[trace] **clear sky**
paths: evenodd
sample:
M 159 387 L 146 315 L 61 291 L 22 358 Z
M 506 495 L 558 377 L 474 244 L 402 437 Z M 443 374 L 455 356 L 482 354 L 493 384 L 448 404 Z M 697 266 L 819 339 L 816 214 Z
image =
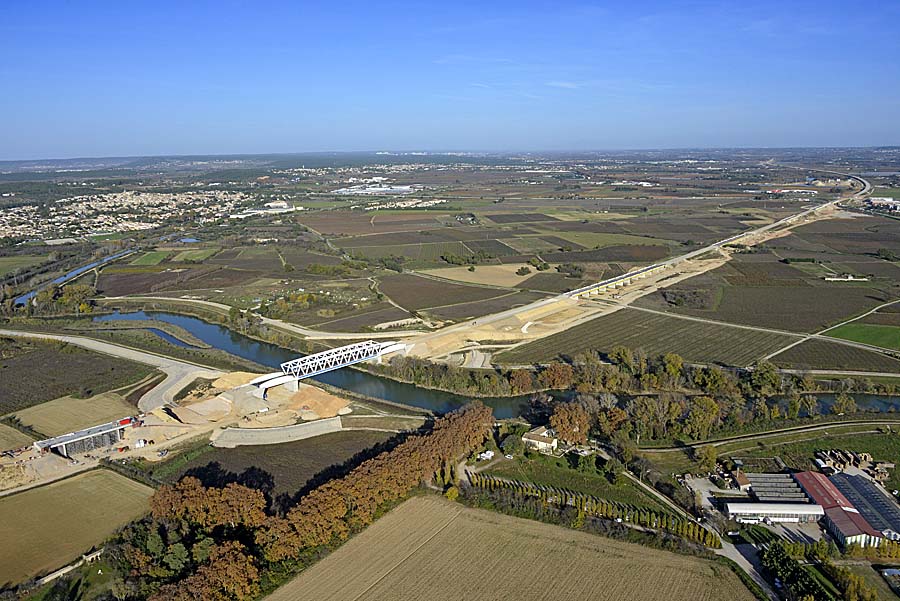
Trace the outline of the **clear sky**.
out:
M 871 0 L 672 2 L 534 2 L 468 1 L 406 3 L 371 1 L 292 2 L 153 0 L 7 1 L 0 4 L 0 159 L 207 153 L 256 153 L 331 150 L 554 150 L 737 146 L 900 145 L 900 2 Z

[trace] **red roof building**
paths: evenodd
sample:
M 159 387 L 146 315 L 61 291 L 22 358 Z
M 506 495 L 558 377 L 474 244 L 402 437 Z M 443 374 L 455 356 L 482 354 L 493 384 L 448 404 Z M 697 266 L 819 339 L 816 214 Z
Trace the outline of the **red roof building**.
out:
M 829 531 L 844 548 L 851 544 L 857 544 L 863 547 L 868 546 L 878 546 L 883 538 L 882 534 L 876 530 L 867 522 L 853 505 L 833 484 L 825 475 L 815 472 L 804 472 L 794 474 L 794 478 L 807 495 L 817 504 L 823 507 L 825 514 L 825 521 Z

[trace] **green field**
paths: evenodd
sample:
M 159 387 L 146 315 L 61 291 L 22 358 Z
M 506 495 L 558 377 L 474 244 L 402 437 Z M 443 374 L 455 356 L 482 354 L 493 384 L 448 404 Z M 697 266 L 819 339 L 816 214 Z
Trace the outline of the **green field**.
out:
M 4 583 L 17 583 L 25 579 L 61 567 L 104 540 L 119 527 L 148 511 L 147 502 L 152 493 L 152 489 L 118 474 L 105 470 L 94 470 L 73 477 L 0 499 L 0 587 Z
M 166 259 L 170 255 L 170 251 L 151 251 L 143 254 L 130 262 L 131 265 L 148 266 L 157 265 Z
M 485 473 L 503 478 L 519 480 L 560 488 L 591 495 L 607 500 L 651 509 L 662 512 L 671 511 L 644 492 L 624 475 L 620 477 L 620 483 L 612 484 L 605 476 L 598 473 L 583 473 L 569 467 L 565 457 L 557 458 L 541 456 L 535 459 L 520 459 L 503 461 L 488 469 Z
M 828 336 L 834 337 L 894 350 L 900 350 L 900 327 L 885 325 L 858 323 L 847 323 L 827 332 Z
M 35 265 L 47 260 L 47 256 L 45 255 L 36 256 L 32 255 L 17 255 L 19 256 L 0 257 L 0 276 L 3 276 L 14 271 L 14 270 Z
M 623 309 L 578 325 L 567 330 L 515 348 L 497 355 L 496 360 L 509 364 L 521 364 L 550 361 L 560 357 L 569 357 L 588 351 L 607 353 L 619 344 L 633 349 L 641 348 L 652 356 L 673 352 L 680 354 L 685 360 L 698 363 L 716 363 L 739 366 L 746 366 L 796 339 L 792 336 L 694 321 L 631 309 Z
M 900 199 L 900 188 L 893 188 L 877 187 L 872 194 L 873 197 L 885 197 L 889 198 Z
M 182 262 L 186 261 L 201 262 L 207 259 L 216 253 L 220 249 L 216 248 L 209 248 L 211 249 L 188 250 L 178 253 L 173 259 L 174 262 Z

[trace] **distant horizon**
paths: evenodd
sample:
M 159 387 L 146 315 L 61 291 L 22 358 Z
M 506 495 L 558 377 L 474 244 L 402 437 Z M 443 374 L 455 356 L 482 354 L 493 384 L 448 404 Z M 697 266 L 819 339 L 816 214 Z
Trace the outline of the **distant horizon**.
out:
M 502 155 L 518 154 L 551 155 L 629 152 L 682 152 L 742 150 L 777 151 L 791 150 L 900 149 L 900 143 L 895 144 L 803 146 L 798 145 L 778 146 L 694 146 L 672 147 L 637 147 L 533 150 L 528 149 L 489 150 L 475 149 L 376 149 L 285 151 L 259 152 L 234 152 L 138 154 L 52 157 L 0 158 L 0 163 L 14 163 L 68 161 L 92 161 L 120 159 L 181 158 L 204 157 L 212 158 L 322 155 L 380 154 L 401 155 L 427 154 L 432 155 L 469 154 Z

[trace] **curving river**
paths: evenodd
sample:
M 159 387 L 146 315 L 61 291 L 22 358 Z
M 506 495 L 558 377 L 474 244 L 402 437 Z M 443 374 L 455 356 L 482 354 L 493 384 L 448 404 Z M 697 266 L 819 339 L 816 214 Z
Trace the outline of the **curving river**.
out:
M 156 311 L 139 311 L 95 316 L 93 321 L 154 319 L 180 326 L 208 345 L 277 370 L 282 363 L 297 357 L 297 352 L 266 342 L 256 340 L 233 331 L 222 325 L 209 323 L 195 317 Z M 427 409 L 440 413 L 448 412 L 467 403 L 469 398 L 435 390 L 425 389 L 348 368 L 343 368 L 313 377 L 313 379 L 324 383 L 371 397 Z M 487 398 L 481 399 L 485 404 L 493 408 L 495 417 L 501 419 L 519 416 L 527 407 L 528 396 L 505 398 Z M 165 335 L 165 339 L 171 342 L 171 336 Z M 187 346 L 179 341 L 178 346 Z

